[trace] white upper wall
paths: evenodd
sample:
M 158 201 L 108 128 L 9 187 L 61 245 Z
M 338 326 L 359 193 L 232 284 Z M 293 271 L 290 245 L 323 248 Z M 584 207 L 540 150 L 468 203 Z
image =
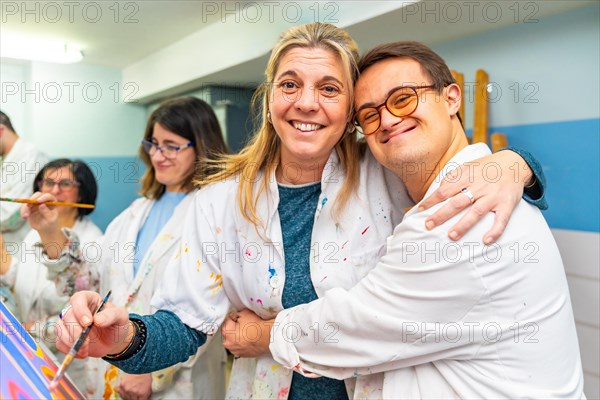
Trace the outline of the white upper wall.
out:
M 510 8 L 504 10 L 504 25 L 475 20 L 474 25 L 463 19 L 453 24 L 447 9 L 439 5 L 439 13 L 431 15 L 432 5 L 449 3 L 369 2 L 351 2 L 324 2 L 250 3 L 258 6 L 236 10 L 215 2 L 216 8 L 204 11 L 221 13 L 221 21 L 216 22 L 128 67 L 122 73 L 117 69 L 84 64 L 60 65 L 41 63 L 17 63 L 2 59 L 0 79 L 2 83 L 2 108 L 11 116 L 19 133 L 39 144 L 52 156 L 129 156 L 135 154 L 147 117 L 144 106 L 125 102 L 137 98 L 147 101 L 192 90 L 216 77 L 224 77 L 218 70 L 230 70 L 231 84 L 253 61 L 257 66 L 255 80 L 261 81 L 267 54 L 281 32 L 291 25 L 317 19 L 347 27 L 357 38 L 366 36 L 367 31 L 376 36 L 378 42 L 416 38 L 432 44 L 453 68 L 463 71 L 467 82 L 472 81 L 476 68 L 488 70 L 497 101 L 490 103 L 490 126 L 512 125 L 592 118 L 598 118 L 600 111 L 599 91 L 600 47 L 598 31 L 599 11 L 598 4 L 553 16 L 541 16 L 547 4 L 557 4 L 561 2 L 542 3 L 533 23 L 514 23 Z M 472 106 L 466 94 L 467 128 L 472 126 Z M 463 36 L 445 44 L 434 45 L 445 37 L 449 40 L 457 35 Z M 447 22 L 444 29 L 431 22 L 441 16 L 441 22 Z M 362 50 L 373 44 L 366 43 Z
M 600 118 L 600 37 L 599 32 L 600 8 L 596 5 L 561 14 L 540 19 L 534 23 L 526 23 L 485 33 L 433 47 L 451 67 L 465 74 L 466 127 L 473 128 L 473 84 L 476 70 L 482 68 L 488 73 L 492 89 L 489 106 L 489 127 Z
M 145 107 L 124 101 L 128 96 L 132 96 L 137 89 L 134 85 L 124 86 L 121 80 L 121 73 L 118 69 L 91 65 L 83 63 L 66 65 L 36 62 L 28 63 L 23 62 L 15 63 L 3 59 L 1 72 L 11 72 L 2 78 L 2 107 L 10 117 L 16 129 L 21 135 L 34 143 L 52 157 L 125 156 L 135 155 L 142 136 L 146 121 Z
M 387 1 L 374 1 L 367 4 L 360 1 L 348 2 L 314 1 L 309 2 L 250 2 L 241 7 L 239 2 L 228 4 L 223 2 L 213 3 L 214 9 L 207 9 L 206 12 L 221 13 L 221 20 L 205 27 L 161 50 L 123 69 L 123 82 L 134 82 L 140 89 L 137 98 L 147 101 L 173 92 L 174 88 L 180 92 L 187 91 L 202 84 L 223 82 L 211 82 L 211 75 L 253 60 L 268 54 L 282 32 L 294 25 L 316 21 L 327 22 L 343 27 L 361 22 L 413 3 L 414 1 L 391 2 Z M 256 83 L 262 80 L 262 68 L 259 73 L 251 77 Z

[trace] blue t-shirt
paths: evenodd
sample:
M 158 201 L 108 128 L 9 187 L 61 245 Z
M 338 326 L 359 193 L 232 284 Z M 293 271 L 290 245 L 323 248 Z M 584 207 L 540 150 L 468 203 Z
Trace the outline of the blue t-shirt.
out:
M 285 264 L 285 282 L 282 295 L 282 303 L 284 308 L 290 308 L 300 304 L 308 303 L 318 298 L 311 279 L 310 270 L 310 250 L 315 214 L 321 190 L 320 182 L 310 184 L 295 186 L 278 185 L 280 199 L 278 209 L 281 224 L 283 241 Z M 298 373 L 294 372 L 288 400 L 310 399 L 315 400 L 344 399 L 348 398 L 344 381 L 327 378 L 307 378 Z
M 134 263 L 134 277 L 139 269 L 139 264 L 162 229 L 172 216 L 175 209 L 187 194 L 183 192 L 172 192 L 166 191 L 152 206 L 146 219 L 138 232 L 136 241 Z

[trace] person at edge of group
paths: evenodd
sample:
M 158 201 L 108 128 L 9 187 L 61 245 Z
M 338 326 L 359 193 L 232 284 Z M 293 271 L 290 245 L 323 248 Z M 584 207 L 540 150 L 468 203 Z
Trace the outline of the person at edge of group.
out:
M 58 294 L 54 282 L 48 279 L 48 271 L 57 271 L 66 269 L 78 270 L 87 252 L 81 252 L 79 248 L 91 246 L 103 235 L 101 231 L 87 216 L 95 209 L 60 206 L 38 205 L 23 209 L 22 216 L 32 228 L 23 240 L 20 255 L 11 257 L 10 266 L 4 275 L 0 276 L 0 282 L 12 290 L 15 304 L 15 316 L 32 335 L 36 339 L 40 340 L 61 359 L 63 355 L 55 349 L 56 324 L 61 309 L 68 300 L 68 296 Z M 47 192 L 60 201 L 95 205 L 98 189 L 96 180 L 88 165 L 79 160 L 57 159 L 43 166 L 35 178 L 32 198 L 37 199 Z M 85 394 L 88 387 L 93 386 L 94 376 L 90 369 L 91 361 L 75 360 L 69 374 L 78 388 Z M 67 265 L 57 264 L 57 259 L 51 259 L 47 255 L 60 249 L 73 253 Z M 50 237 L 54 231 L 61 232 L 60 242 L 54 242 Z M 90 287 L 84 282 L 75 282 L 71 283 L 82 288 Z M 43 219 L 37 217 L 41 214 L 45 215 Z
M 4 112 L 0 111 L 0 170 L 1 174 L 0 189 L 0 197 L 17 198 L 29 198 L 32 193 L 32 189 L 36 175 L 43 165 L 48 162 L 47 156 L 36 148 L 33 144 L 18 136 L 9 117 Z M 4 237 L 4 241 L 8 251 L 12 250 L 7 245 L 12 243 L 19 244 L 29 232 L 29 227 L 20 216 L 20 203 L 0 202 L 0 231 Z
M 15 198 L 27 198 L 31 196 L 35 176 L 44 164 L 48 162 L 47 156 L 36 148 L 33 144 L 18 136 L 8 115 L 0 110 L 0 197 Z M 9 202 L 0 202 L 0 239 L 3 243 L 0 247 L 2 251 L 2 259 L 5 269 L 10 265 L 10 259 L 14 257 L 18 258 L 22 243 L 30 228 L 20 216 L 20 204 Z M 11 290 L 0 282 L 0 297 L 10 309 L 14 311 L 14 301 Z
M 171 273 L 166 268 L 178 248 L 187 213 L 193 202 L 195 190 L 192 180 L 195 173 L 202 175 L 210 172 L 212 167 L 197 160 L 228 152 L 220 127 L 213 109 L 205 101 L 192 97 L 183 97 L 165 101 L 149 116 L 140 148 L 139 155 L 147 168 L 142 180 L 141 198 L 137 199 L 110 223 L 103 238 L 99 241 L 100 255 L 95 262 L 85 262 L 79 271 L 72 270 L 69 279 L 56 280 L 57 289 L 70 294 L 83 288 L 66 287 L 66 283 L 82 279 L 90 282 L 86 289 L 99 290 L 103 293 L 113 290 L 110 300 L 113 304 L 126 308 L 129 312 L 149 314 L 156 310 L 150 306 L 150 300 L 161 281 Z M 209 343 L 207 351 L 202 355 L 183 359 L 175 365 L 151 373 L 136 375 L 123 373 L 115 367 L 98 360 L 98 387 L 88 396 L 109 399 L 147 399 L 197 398 L 206 399 L 223 398 L 225 393 L 225 377 L 226 355 L 219 337 Z M 62 315 L 72 313 L 67 306 Z
M 245 311 L 235 317 L 237 330 L 230 327 L 229 332 L 249 332 L 248 327 L 253 326 L 253 336 L 263 340 L 230 346 L 230 352 L 255 356 L 266 349 L 283 366 L 312 376 L 321 375 L 339 379 L 385 370 L 382 398 L 583 398 L 583 374 L 576 330 L 566 277 L 560 254 L 551 232 L 540 211 L 521 200 L 499 241 L 492 247 L 484 247 L 477 241 L 493 218 L 491 212 L 458 242 L 450 242 L 444 232 L 461 214 L 432 231 L 424 230 L 424 222 L 436 207 L 419 213 L 418 205 L 409 210 L 388 241 L 386 254 L 372 271 L 352 289 L 338 288 L 330 290 L 319 300 L 280 312 L 275 321 L 263 323 L 252 313 Z M 403 179 L 411 198 L 417 203 L 434 191 L 456 165 L 468 162 L 491 153 L 485 144 L 470 145 L 457 115 L 462 95 L 443 59 L 422 43 L 405 41 L 381 45 L 366 54 L 359 63 L 360 77 L 355 88 L 355 103 L 357 120 L 376 159 Z M 437 176 L 406 172 L 418 162 L 419 168 L 439 170 Z M 292 337 L 285 329 L 290 326 L 310 334 Z M 336 331 L 326 340 L 322 339 L 328 332 L 327 325 Z M 237 340 L 228 332 L 224 343 Z M 247 340 L 249 335 L 237 335 Z
M 4 239 L 2 234 L 0 234 L 0 249 L 1 253 L 0 262 L 0 275 L 4 274 L 9 270 L 11 261 L 12 261 L 12 257 L 11 255 L 7 253 L 6 248 L 4 244 Z M 4 301 L 4 299 L 1 300 Z
M 386 238 L 401 220 L 404 208 L 413 204 L 400 180 L 377 162 L 366 148 L 358 144 L 352 116 L 353 85 L 357 72 L 358 51 L 355 43 L 344 30 L 328 24 L 314 23 L 290 28 L 273 49 L 266 71 L 266 81 L 254 97 L 261 113 L 261 126 L 247 147 L 238 154 L 218 160 L 222 167 L 215 175 L 198 181 L 206 185 L 196 196 L 187 216 L 179 255 L 167 268 L 172 272 L 165 277 L 152 303 L 160 310 L 151 316 L 129 315 L 126 309 L 110 304 L 95 317 L 92 330 L 101 340 L 85 344 L 78 356 L 103 357 L 126 372 L 141 373 L 163 368 L 194 354 L 207 338 L 216 333 L 231 307 L 252 310 L 264 318 L 273 318 L 281 309 L 308 302 L 337 287 L 350 289 L 374 266 L 383 253 Z M 367 397 L 381 390 L 383 374 L 351 380 L 307 379 L 280 366 L 266 353 L 254 359 L 235 359 L 227 392 L 227 398 L 332 398 Z M 475 206 L 486 211 L 495 210 L 499 218 L 485 237 L 497 238 L 531 175 L 531 171 L 515 152 L 504 151 L 483 160 L 473 167 L 461 167 L 464 175 L 446 186 L 445 196 L 453 199 L 431 221 L 446 218 L 472 203 L 459 190 L 468 185 L 474 193 Z M 99 294 L 81 291 L 70 299 L 74 312 L 67 314 L 62 323 L 74 324 L 73 334 L 91 322 L 90 308 L 98 303 Z M 476 178 L 485 162 L 496 162 L 505 168 L 501 181 L 492 184 Z M 450 234 L 457 237 L 476 222 L 476 213 L 469 209 L 467 218 L 452 228 Z M 525 171 L 517 180 L 505 174 L 516 161 Z M 74 336 L 65 334 L 59 345 L 66 352 Z

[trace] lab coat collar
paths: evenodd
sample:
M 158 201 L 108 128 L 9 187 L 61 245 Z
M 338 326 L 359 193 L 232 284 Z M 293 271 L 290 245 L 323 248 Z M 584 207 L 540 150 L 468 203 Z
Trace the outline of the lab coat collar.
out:
M 423 198 L 424 200 L 433 193 L 441 184 L 445 176 L 463 164 L 491 154 L 489 147 L 485 144 L 481 143 L 470 145 L 464 148 L 456 154 L 451 159 L 442 169 L 428 189 Z M 405 218 L 418 212 L 418 208 L 419 204 L 417 204 L 406 213 Z

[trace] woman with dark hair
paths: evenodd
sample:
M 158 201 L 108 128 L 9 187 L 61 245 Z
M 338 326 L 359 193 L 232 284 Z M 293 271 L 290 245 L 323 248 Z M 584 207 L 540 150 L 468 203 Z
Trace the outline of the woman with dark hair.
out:
M 147 314 L 156 311 L 150 305 L 150 300 L 162 278 L 169 260 L 173 258 L 179 246 L 186 213 L 196 192 L 193 179 L 206 173 L 208 165 L 197 161 L 227 152 L 218 121 L 211 107 L 204 101 L 190 96 L 168 100 L 161 104 L 149 117 L 139 152 L 140 157 L 146 165 L 146 171 L 142 179 L 141 198 L 137 199 L 110 223 L 103 238 L 99 242 L 100 253 L 95 261 L 87 260 L 80 270 L 71 270 L 70 281 L 86 280 L 90 284 L 87 288 L 75 287 L 76 292 L 83 289 L 99 290 L 104 293 L 112 290 L 111 302 L 126 308 L 131 312 Z M 118 398 L 200 398 L 204 399 L 223 398 L 225 390 L 224 373 L 226 357 L 221 341 L 219 337 L 211 342 L 203 354 L 154 373 L 135 375 L 126 374 L 101 360 L 99 365 L 97 390 L 87 393 L 89 397 Z M 99 276 L 100 285 L 95 284 Z
M 11 288 L 14 297 L 16 316 L 30 332 L 33 336 L 43 340 L 50 350 L 54 350 L 54 330 L 60 310 L 68 300 L 68 296 L 80 288 L 90 287 L 89 282 L 69 279 L 71 274 L 63 272 L 81 268 L 87 254 L 98 254 L 86 250 L 101 237 L 102 231 L 86 216 L 94 210 L 63 206 L 31 205 L 21 209 L 21 216 L 28 220 L 32 229 L 21 243 L 20 256 L 12 257 L 9 269 L 2 278 L 3 283 Z M 59 159 L 48 163 L 40 170 L 35 179 L 32 198 L 42 200 L 49 196 L 59 201 L 95 204 L 97 193 L 97 184 L 93 173 L 85 163 L 79 160 Z M 78 360 L 69 373 L 79 388 L 84 390 L 89 383 L 87 368 L 88 363 Z M 56 280 L 66 289 L 58 293 L 55 285 L 50 279 Z M 59 357 L 64 356 L 56 351 Z
M 147 167 L 142 179 L 141 198 L 136 200 L 108 226 L 102 245 L 101 276 L 101 292 L 112 290 L 111 302 L 127 308 L 130 312 L 151 313 L 156 310 L 150 306 L 150 300 L 161 280 L 166 266 L 179 247 L 184 219 L 196 192 L 193 180 L 196 175 L 201 176 L 207 173 L 208 166 L 200 161 L 228 152 L 214 110 L 205 102 L 195 97 L 184 97 L 165 101 L 149 117 L 140 149 L 139 155 Z M 223 398 L 225 391 L 224 373 L 226 357 L 220 338 L 212 342 L 201 356 L 192 357 L 187 361 L 150 374 L 134 375 L 126 374 L 107 363 L 103 383 L 103 398 Z

